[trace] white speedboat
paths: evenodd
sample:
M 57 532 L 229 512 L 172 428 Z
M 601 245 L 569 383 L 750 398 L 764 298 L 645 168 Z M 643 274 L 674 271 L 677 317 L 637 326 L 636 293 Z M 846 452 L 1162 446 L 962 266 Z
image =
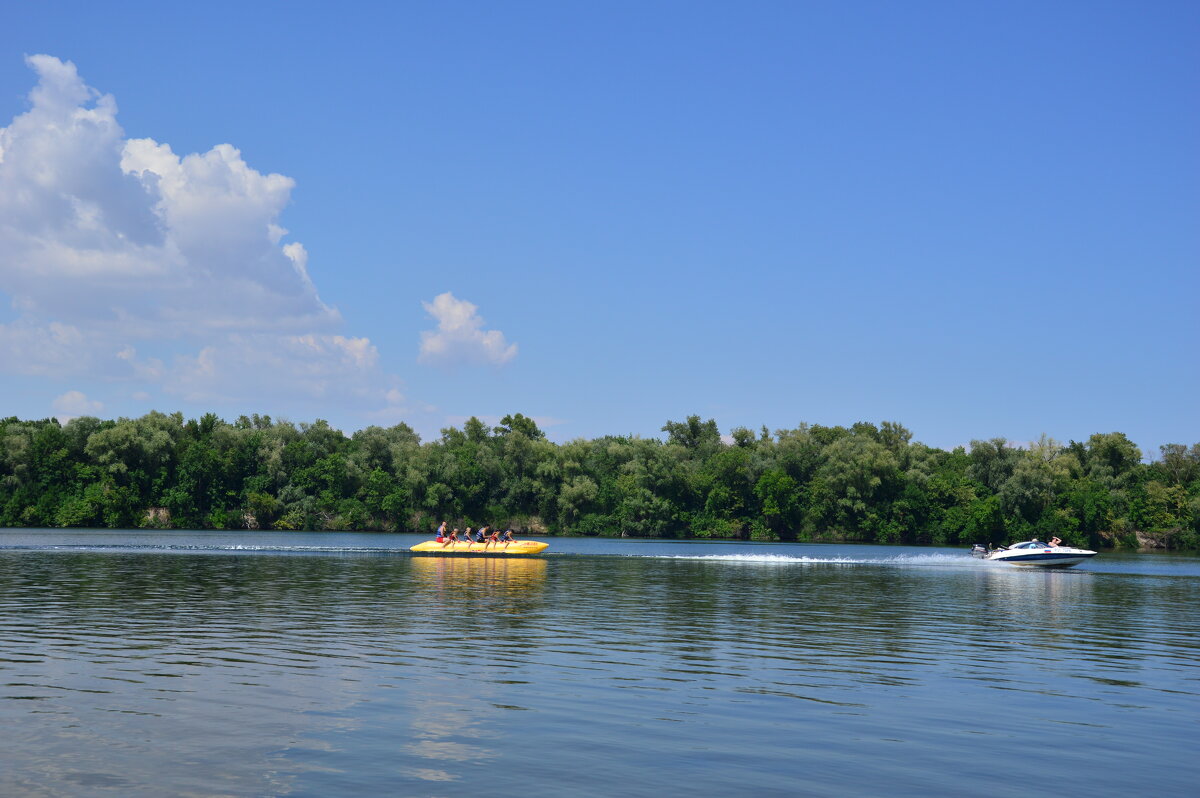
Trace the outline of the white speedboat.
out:
M 1010 563 L 1015 565 L 1059 568 L 1072 566 L 1096 556 L 1097 552 L 1068 546 L 1051 544 L 1032 540 L 990 550 L 977 543 L 972 549 L 972 555 L 986 560 Z

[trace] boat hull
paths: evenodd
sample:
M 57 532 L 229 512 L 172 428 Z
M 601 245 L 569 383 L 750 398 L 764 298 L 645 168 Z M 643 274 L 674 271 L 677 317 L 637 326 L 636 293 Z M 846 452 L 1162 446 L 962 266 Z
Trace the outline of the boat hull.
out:
M 1093 557 L 1095 553 L 1081 554 L 1068 554 L 1043 553 L 1039 554 L 1023 554 L 1016 557 L 988 557 L 989 560 L 1008 563 L 1013 565 L 1046 568 L 1062 568 L 1074 566 Z
M 1045 568 L 1064 568 L 1073 566 L 1096 556 L 1097 552 L 1067 545 L 1062 545 L 1058 542 L 1045 543 L 1034 539 L 991 550 L 976 542 L 971 549 L 972 556 L 994 562 L 1001 562 L 1019 566 Z
M 478 543 L 474 542 L 458 541 L 447 543 L 440 543 L 436 541 L 425 541 L 410 548 L 411 552 L 430 553 L 451 553 L 474 554 L 498 556 L 535 554 L 543 551 L 550 545 L 544 542 L 525 540 L 518 541 Z

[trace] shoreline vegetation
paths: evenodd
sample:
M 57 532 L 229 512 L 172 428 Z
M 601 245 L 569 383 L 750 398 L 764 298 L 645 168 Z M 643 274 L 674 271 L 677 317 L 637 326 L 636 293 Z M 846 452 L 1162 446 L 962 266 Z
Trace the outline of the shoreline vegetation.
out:
M 513 413 L 492 428 L 475 417 L 425 443 L 407 424 L 363 429 L 348 437 L 322 420 L 297 424 L 255 414 L 229 423 L 210 413 L 196 419 L 154 411 L 137 419 L 0 420 L 0 526 L 116 528 L 373 531 L 418 532 L 432 530 L 442 519 L 461 528 L 491 523 L 523 534 L 939 545 L 999 544 L 1035 537 L 1095 548 L 1200 550 L 1200 445 L 1167 444 L 1152 463 L 1122 432 L 1102 433 L 1063 445 L 1047 437 L 1021 448 L 1001 439 L 977 440 L 949 452 L 912 441 L 912 433 L 897 422 L 857 423 L 849 427 L 802 424 L 785 430 L 735 428 L 723 438 L 715 421 L 693 416 L 663 425 L 665 440 L 625 435 L 551 443 L 531 418 Z

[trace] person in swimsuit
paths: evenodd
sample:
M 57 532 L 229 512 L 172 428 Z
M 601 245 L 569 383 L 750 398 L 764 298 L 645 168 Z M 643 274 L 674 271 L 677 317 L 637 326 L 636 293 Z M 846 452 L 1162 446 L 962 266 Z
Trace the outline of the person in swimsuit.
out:
M 436 533 L 436 542 L 442 543 L 444 540 L 447 524 L 444 520 L 438 527 Z
M 500 541 L 505 542 L 512 542 L 514 541 L 512 529 L 509 529 L 500 537 Z

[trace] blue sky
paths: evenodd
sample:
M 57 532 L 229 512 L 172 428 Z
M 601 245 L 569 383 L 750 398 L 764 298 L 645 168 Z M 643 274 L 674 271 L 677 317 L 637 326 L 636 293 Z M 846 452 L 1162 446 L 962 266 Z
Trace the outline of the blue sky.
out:
M 1200 69 L 1200 7 L 1193 3 L 529 2 L 111 4 L 35 2 L 8 8 L 0 38 L 0 366 L 6 416 L 139 415 L 150 410 L 328 419 L 345 430 L 406 420 L 426 437 L 473 414 L 491 420 L 516 411 L 539 419 L 553 440 L 631 433 L 656 437 L 664 421 L 698 413 L 728 429 L 898 420 L 929 445 L 952 447 L 980 437 L 1082 439 L 1095 432 L 1124 431 L 1145 449 L 1200 440 L 1200 233 Z

